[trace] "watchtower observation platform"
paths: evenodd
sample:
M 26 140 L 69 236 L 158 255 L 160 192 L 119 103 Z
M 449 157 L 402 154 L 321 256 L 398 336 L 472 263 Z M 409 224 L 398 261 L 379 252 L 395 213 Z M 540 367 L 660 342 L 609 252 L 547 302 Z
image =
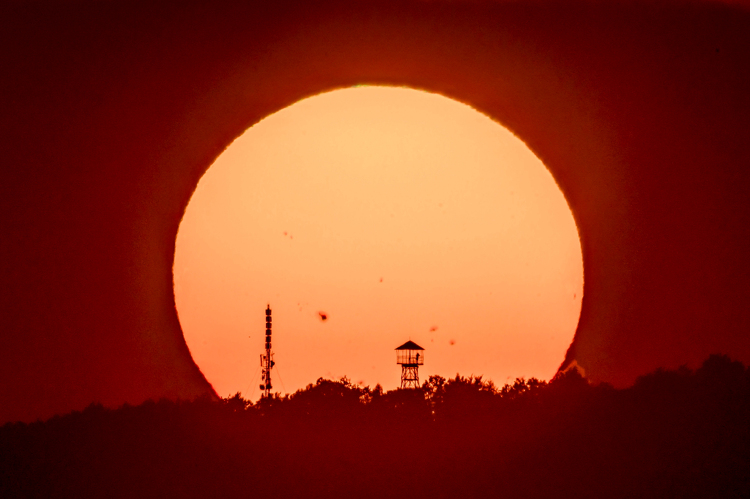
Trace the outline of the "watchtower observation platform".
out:
M 397 354 L 397 364 L 411 367 L 415 367 L 424 364 L 424 348 L 411 341 L 409 341 L 396 348 Z

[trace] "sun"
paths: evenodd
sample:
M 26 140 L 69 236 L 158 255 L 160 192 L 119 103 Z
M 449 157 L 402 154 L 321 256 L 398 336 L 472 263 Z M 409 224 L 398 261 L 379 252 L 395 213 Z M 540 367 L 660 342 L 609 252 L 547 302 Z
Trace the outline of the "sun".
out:
M 427 349 L 422 375 L 483 375 L 501 384 L 517 377 L 551 378 L 572 340 L 580 313 L 583 284 L 581 246 L 572 213 L 550 173 L 527 146 L 504 127 L 469 106 L 443 96 L 407 88 L 363 86 L 333 91 L 304 99 L 262 120 L 234 141 L 217 159 L 202 178 L 186 210 L 177 236 L 174 269 L 175 300 L 185 338 L 194 360 L 221 396 L 242 392 L 247 398 L 258 394 L 259 356 L 263 351 L 266 304 L 273 309 L 278 392 L 292 392 L 321 377 L 347 377 L 353 381 L 393 388 L 400 383 L 394 348 L 410 339 Z

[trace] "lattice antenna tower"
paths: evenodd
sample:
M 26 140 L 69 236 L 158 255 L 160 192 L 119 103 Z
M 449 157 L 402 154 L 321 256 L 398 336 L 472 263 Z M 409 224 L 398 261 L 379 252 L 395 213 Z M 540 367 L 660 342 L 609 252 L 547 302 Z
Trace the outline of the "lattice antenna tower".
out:
M 271 371 L 275 364 L 273 357 L 271 341 L 272 331 L 272 314 L 269 303 L 265 311 L 266 319 L 265 352 L 265 354 L 261 354 L 260 358 L 262 371 L 260 388 L 263 392 L 263 397 L 269 397 L 272 389 L 271 375 Z
M 419 388 L 419 377 L 418 372 L 419 366 L 424 364 L 424 348 L 423 348 L 410 340 L 395 349 L 397 353 L 397 364 L 402 366 L 401 384 L 400 388 Z

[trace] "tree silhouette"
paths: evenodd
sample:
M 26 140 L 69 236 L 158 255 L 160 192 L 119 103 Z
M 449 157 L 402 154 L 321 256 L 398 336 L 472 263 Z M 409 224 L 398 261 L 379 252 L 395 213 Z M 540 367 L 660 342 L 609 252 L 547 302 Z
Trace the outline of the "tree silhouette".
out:
M 500 388 L 480 376 L 428 377 L 421 388 L 389 391 L 352 384 L 349 379 L 330 380 L 322 378 L 291 395 L 269 397 L 252 404 L 238 393 L 219 401 L 203 398 L 192 401 L 152 401 L 111 410 L 95 403 L 84 410 L 33 424 L 12 423 L 0 428 L 0 497 L 60 497 L 144 496 L 179 497 L 237 496 L 270 494 L 279 497 L 553 497 L 748 497 L 750 488 L 750 370 L 725 356 L 713 355 L 698 369 L 658 370 L 638 379 L 632 388 L 617 390 L 607 385 L 592 386 L 574 369 L 556 376 L 549 382 L 519 379 Z

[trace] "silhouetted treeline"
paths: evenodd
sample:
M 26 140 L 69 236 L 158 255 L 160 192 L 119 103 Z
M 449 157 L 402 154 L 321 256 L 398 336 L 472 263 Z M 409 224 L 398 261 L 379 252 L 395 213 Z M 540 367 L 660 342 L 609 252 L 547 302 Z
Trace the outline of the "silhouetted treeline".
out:
M 574 370 L 558 376 L 550 382 L 520 379 L 501 388 L 477 377 L 430 377 L 420 390 L 381 390 L 323 378 L 292 395 L 249 403 L 238 394 L 225 400 L 161 401 L 111 410 L 95 404 L 85 410 L 31 424 L 13 423 L 0 428 L 0 497 L 263 497 L 410 497 L 608 498 L 613 497 L 750 497 L 750 370 L 724 356 L 714 355 L 697 370 L 658 371 L 640 378 L 631 389 L 617 390 L 607 385 L 591 386 Z

